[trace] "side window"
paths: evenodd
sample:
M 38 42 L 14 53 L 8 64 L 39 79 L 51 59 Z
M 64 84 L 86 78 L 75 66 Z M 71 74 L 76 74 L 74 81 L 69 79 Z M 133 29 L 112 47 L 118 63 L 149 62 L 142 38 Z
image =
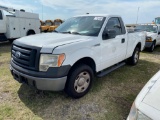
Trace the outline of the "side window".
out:
M 122 34 L 122 29 L 119 18 L 113 17 L 115 18 L 111 18 L 109 19 L 107 24 L 106 25 L 105 29 L 103 33 L 103 39 L 106 39 L 115 38 L 116 35 L 120 35 Z M 108 37 L 107 35 L 108 32 Z M 114 31 L 115 33 L 113 33 Z M 112 34 L 116 34 L 114 35 Z
M 2 20 L 3 19 L 2 12 L 0 9 L 0 20 Z

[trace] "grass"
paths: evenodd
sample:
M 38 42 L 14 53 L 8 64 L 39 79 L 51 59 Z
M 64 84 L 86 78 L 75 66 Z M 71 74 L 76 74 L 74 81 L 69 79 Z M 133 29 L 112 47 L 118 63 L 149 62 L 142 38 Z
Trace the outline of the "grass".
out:
M 146 83 L 160 68 L 160 50 L 159 45 L 156 49 L 154 53 L 150 53 L 146 51 L 141 53 L 139 64 L 135 66 L 129 66 L 127 65 L 116 70 L 105 77 L 101 78 L 96 78 L 93 85 L 91 90 L 87 95 L 80 99 L 73 99 L 69 97 L 63 92 L 43 92 L 37 93 L 34 89 L 29 87 L 25 85 L 22 85 L 15 81 L 12 77 L 9 70 L 10 55 L 10 51 L 11 45 L 8 43 L 0 43 L 0 120 L 13 120 L 11 119 L 20 120 L 43 120 L 41 119 L 50 120 L 121 120 L 126 119 L 129 112 L 131 106 L 134 100 L 139 92 Z

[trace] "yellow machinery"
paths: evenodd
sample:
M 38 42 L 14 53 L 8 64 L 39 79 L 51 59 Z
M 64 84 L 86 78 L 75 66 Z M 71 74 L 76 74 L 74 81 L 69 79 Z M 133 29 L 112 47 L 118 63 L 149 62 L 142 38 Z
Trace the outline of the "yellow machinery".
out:
M 41 27 L 42 26 L 46 25 L 45 24 L 44 21 L 40 20 Z
M 64 22 L 60 19 L 55 19 L 53 23 L 54 24 L 50 26 L 48 31 L 50 32 L 55 30 L 58 26 L 62 24 Z
M 55 23 L 51 20 L 46 20 L 43 26 L 42 24 L 40 28 L 41 30 L 41 32 L 46 32 L 50 31 L 50 26 L 53 26 L 54 24 Z

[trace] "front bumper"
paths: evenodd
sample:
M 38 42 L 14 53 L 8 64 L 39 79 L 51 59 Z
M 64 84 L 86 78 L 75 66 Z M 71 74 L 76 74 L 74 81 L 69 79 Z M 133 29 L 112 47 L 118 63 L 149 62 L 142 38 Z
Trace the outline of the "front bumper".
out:
M 40 77 L 37 77 L 38 74 L 35 75 L 37 76 L 30 75 L 23 72 L 18 69 L 17 68 L 19 68 L 19 67 L 18 65 L 16 69 L 11 65 L 15 65 L 16 66 L 15 64 L 11 62 L 10 69 L 11 73 L 15 80 L 16 80 L 21 83 L 25 83 L 30 86 L 32 86 L 39 90 L 55 91 L 60 91 L 64 89 L 67 79 L 67 76 L 58 77 L 54 78 L 55 77 L 49 78 L 47 76 L 45 77 L 41 77 L 41 74 L 40 72 L 39 75 Z M 33 72 L 28 70 L 27 70 L 29 72 Z
M 153 42 L 146 42 L 145 44 L 145 48 L 150 48 L 152 46 Z

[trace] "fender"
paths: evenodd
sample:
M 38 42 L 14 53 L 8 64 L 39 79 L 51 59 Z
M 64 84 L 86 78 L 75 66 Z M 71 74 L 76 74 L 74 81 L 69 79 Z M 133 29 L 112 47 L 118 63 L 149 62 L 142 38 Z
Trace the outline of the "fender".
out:
M 67 52 L 65 52 L 66 56 L 66 58 L 64 62 L 63 61 L 63 65 L 69 65 L 73 66 L 77 61 L 83 58 L 88 57 L 94 60 L 96 67 L 96 71 L 99 71 L 100 67 L 100 59 L 101 59 L 99 55 L 95 53 L 98 53 L 94 51 L 94 49 L 87 47 L 82 47 L 84 48 L 79 48 L 75 50 Z M 57 53 L 56 50 L 55 50 L 53 54 Z

